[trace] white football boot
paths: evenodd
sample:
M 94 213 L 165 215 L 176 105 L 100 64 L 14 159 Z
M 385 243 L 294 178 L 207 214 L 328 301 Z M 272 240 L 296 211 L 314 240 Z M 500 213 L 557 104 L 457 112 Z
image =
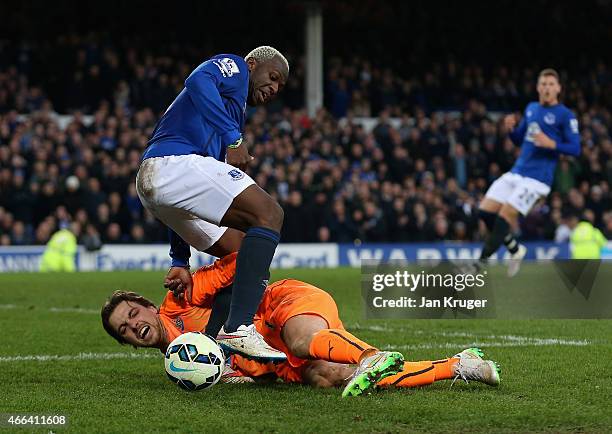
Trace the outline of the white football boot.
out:
M 216 339 L 218 343 L 222 348 L 226 354 L 239 354 L 247 358 L 264 361 L 281 362 L 286 360 L 286 354 L 272 347 L 267 344 L 262 336 L 256 329 L 254 323 L 248 326 L 244 325 L 239 326 L 235 332 L 226 332 L 222 327 Z
M 523 245 L 519 244 L 517 252 L 511 255 L 508 261 L 508 268 L 507 273 L 508 277 L 513 277 L 519 272 L 522 261 L 525 256 L 527 252 L 527 248 Z
M 452 357 L 460 359 L 454 367 L 454 372 L 455 377 L 451 385 L 458 379 L 462 379 L 467 383 L 471 380 L 481 382 L 493 386 L 499 385 L 501 369 L 498 363 L 490 360 L 483 360 L 484 354 L 480 348 L 468 348 Z

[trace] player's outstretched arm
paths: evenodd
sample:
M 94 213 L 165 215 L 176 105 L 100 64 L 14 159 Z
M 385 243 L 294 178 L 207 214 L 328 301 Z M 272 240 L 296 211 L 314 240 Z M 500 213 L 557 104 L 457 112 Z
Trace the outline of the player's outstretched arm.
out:
M 512 114 L 504 117 L 504 125 L 508 132 L 509 132 L 509 136 L 515 145 L 519 146 L 522 144 L 526 131 L 526 119 L 524 115 L 516 127 L 516 115 Z
M 179 298 L 185 294 L 186 299 L 191 303 L 193 282 L 189 268 L 190 248 L 188 244 L 173 231 L 169 229 L 169 233 L 171 248 L 170 247 L 171 267 L 164 280 L 164 286 L 173 292 L 175 297 Z

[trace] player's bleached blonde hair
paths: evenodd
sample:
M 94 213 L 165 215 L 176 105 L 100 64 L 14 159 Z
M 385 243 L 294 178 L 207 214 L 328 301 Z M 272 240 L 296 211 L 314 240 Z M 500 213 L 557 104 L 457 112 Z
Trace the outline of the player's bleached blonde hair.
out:
M 250 58 L 254 58 L 257 62 L 270 60 L 276 57 L 280 59 L 286 68 L 289 73 L 289 64 L 285 56 L 276 49 L 270 46 L 261 46 L 254 49 L 245 56 L 245 61 Z

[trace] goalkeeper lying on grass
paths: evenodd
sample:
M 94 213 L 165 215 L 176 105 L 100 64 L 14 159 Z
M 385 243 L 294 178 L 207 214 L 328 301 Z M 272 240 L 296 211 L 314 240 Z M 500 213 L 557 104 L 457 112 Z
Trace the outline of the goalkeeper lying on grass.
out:
M 433 361 L 405 362 L 401 353 L 381 351 L 357 338 L 343 328 L 334 300 L 328 293 L 307 283 L 286 278 L 268 286 L 255 318 L 255 325 L 268 344 L 286 353 L 288 361 L 276 364 L 246 359 L 238 355 L 231 355 L 224 377 L 225 382 L 248 382 L 255 378 L 272 374 L 285 381 L 308 384 L 319 387 L 344 387 L 343 396 L 360 395 L 376 387 L 414 387 L 428 385 L 435 381 L 456 378 L 479 381 L 493 386 L 499 384 L 499 369 L 496 363 L 482 358 L 482 352 L 474 348 L 467 349 L 450 358 Z M 141 347 L 159 348 L 163 353 L 171 341 L 181 334 L 192 331 L 204 331 L 214 336 L 218 325 L 223 323 L 224 318 L 211 318 L 211 311 L 216 296 L 231 286 L 234 277 L 236 254 L 231 254 L 193 273 L 193 293 L 185 294 L 169 291 L 159 309 L 149 300 L 133 292 L 116 291 L 102 308 L 102 320 L 105 330 L 120 343 Z

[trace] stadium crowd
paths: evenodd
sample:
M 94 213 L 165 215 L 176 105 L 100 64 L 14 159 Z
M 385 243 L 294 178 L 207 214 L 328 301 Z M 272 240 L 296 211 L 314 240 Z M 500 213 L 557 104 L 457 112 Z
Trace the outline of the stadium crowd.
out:
M 486 68 L 448 60 L 407 76 L 357 56 L 352 59 L 329 58 L 326 64 L 326 107 L 310 119 L 304 110 L 303 85 L 304 69 L 299 59 L 293 60 L 290 80 L 280 99 L 265 108 L 249 111 L 245 137 L 255 161 L 249 172 L 259 185 L 277 198 L 285 210 L 283 242 L 312 242 L 480 240 L 484 232 L 475 215 L 477 204 L 491 182 L 511 167 L 520 150 L 501 132 L 500 112 L 519 111 L 536 95 L 534 87 L 539 66 Z M 92 45 L 87 47 L 67 39 L 59 54 L 65 73 L 47 89 L 36 78 L 35 57 L 27 47 L 12 53 L 0 42 L 0 245 L 44 244 L 57 228 L 76 221 L 81 242 L 94 249 L 102 243 L 146 243 L 167 241 L 167 230 L 143 209 L 135 192 L 134 179 L 142 153 L 157 120 L 181 88 L 193 65 L 186 60 Z M 600 62 L 585 75 L 569 77 L 563 73 L 564 102 L 578 114 L 582 139 L 582 155 L 577 159 L 561 158 L 551 195 L 520 222 L 519 235 L 522 239 L 562 239 L 568 236 L 563 214 L 569 211 L 584 213 L 611 239 L 612 235 L 612 138 L 612 68 Z M 75 114 L 64 128 L 54 110 Z M 360 117 L 376 117 L 373 127 L 361 124 Z

